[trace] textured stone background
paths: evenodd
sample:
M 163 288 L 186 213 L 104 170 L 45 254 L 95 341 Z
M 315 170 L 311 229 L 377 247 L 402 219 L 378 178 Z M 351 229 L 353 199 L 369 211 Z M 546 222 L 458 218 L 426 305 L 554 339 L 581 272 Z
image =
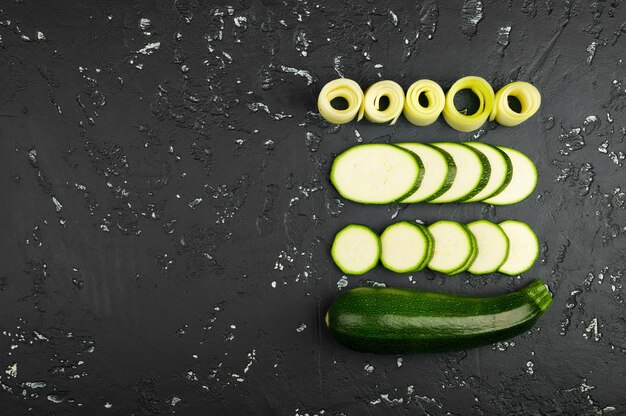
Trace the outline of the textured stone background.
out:
M 617 0 L 593 2 L 549 0 L 514 2 L 371 1 L 349 5 L 328 1 L 243 1 L 218 5 L 196 0 L 80 1 L 0 1 L 0 254 L 0 403 L 5 415 L 379 415 L 626 414 L 626 327 L 623 280 L 626 263 L 626 160 L 626 4 Z M 554 305 L 531 332 L 500 344 L 451 354 L 380 356 L 356 353 L 334 343 L 321 320 L 331 300 L 347 288 L 374 283 L 477 295 L 502 293 L 520 287 L 534 278 L 542 278 L 556 295 Z M 515 147 L 535 159 L 541 176 L 535 195 L 516 206 L 496 208 L 483 205 L 361 206 L 340 200 L 327 180 L 331 156 L 359 142 L 476 140 Z M 462 221 L 518 219 L 532 224 L 543 244 L 540 262 L 524 276 L 444 277 L 423 271 L 407 277 L 378 269 L 360 278 L 343 278 L 327 254 L 333 234 L 349 222 L 362 222 L 381 229 L 395 219 L 419 219 L 428 223 L 444 218 Z M 544 95 L 539 113 L 517 129 L 491 125 L 473 134 L 459 134 L 440 122 L 423 129 L 401 121 L 394 127 L 360 123 L 337 127 L 326 124 L 316 113 L 315 99 L 324 83 L 341 75 L 357 80 L 364 87 L 380 79 L 393 79 L 407 87 L 418 78 L 432 78 L 448 88 L 455 79 L 472 74 L 484 76 L 497 88 L 512 80 L 531 80 Z

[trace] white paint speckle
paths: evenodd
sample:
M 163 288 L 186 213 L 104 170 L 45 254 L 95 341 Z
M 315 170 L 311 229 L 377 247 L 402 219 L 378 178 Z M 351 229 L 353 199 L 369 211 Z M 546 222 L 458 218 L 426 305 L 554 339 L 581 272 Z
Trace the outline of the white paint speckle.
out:
M 253 349 L 253 350 L 247 353 L 248 360 L 249 360 L 243 371 L 245 373 L 244 374 L 248 372 L 252 365 L 256 360 L 256 349 Z
M 337 282 L 337 288 L 340 290 L 348 286 L 348 282 L 347 278 L 344 274 Z
M 260 110 L 265 112 L 269 114 L 270 112 L 269 107 L 265 104 L 261 102 L 254 102 L 256 103 L 252 103 L 248 104 L 248 108 L 253 112 L 257 112 Z
M 195 209 L 203 200 L 204 199 L 199 197 L 197 198 L 196 198 L 190 202 L 188 204 L 189 207 L 193 209 Z
M 58 199 L 54 196 L 52 198 L 53 203 L 55 206 L 56 212 L 60 212 L 63 206 Z
M 139 28 L 142 30 L 146 30 L 150 28 L 152 24 L 150 19 L 146 18 L 141 18 L 139 21 Z
M 14 363 L 6 367 L 5 373 L 10 377 L 15 378 L 16 378 L 18 373 L 18 367 L 17 363 Z
M 393 26 L 396 27 L 397 27 L 398 23 L 398 17 L 390 8 L 389 13 Z
M 60 397 L 56 395 L 52 395 L 52 394 L 47 396 L 47 400 L 53 403 L 58 404 L 63 402 L 63 398 Z
M 509 45 L 509 41 L 510 33 L 512 28 L 509 24 L 509 26 L 503 26 L 498 29 L 497 37 L 497 41 L 501 46 L 505 47 Z
M 33 331 L 33 333 L 35 336 L 37 340 L 44 341 L 49 341 L 49 339 L 40 333 L 36 331 Z
M 362 137 L 358 129 L 355 128 L 354 130 L 356 138 L 358 143 L 362 143 L 363 141 Z
M 589 324 L 585 329 L 585 333 L 583 335 L 585 339 L 590 339 L 592 338 L 595 342 L 599 342 L 602 336 L 602 335 L 599 331 L 599 325 L 598 320 L 597 318 L 593 318 Z
M 247 23 L 247 18 L 244 16 L 237 16 L 233 18 L 233 19 L 235 26 L 240 27 L 245 26 L 245 23 Z
M 160 48 L 161 43 L 159 42 L 155 42 L 151 43 L 148 43 L 147 45 L 140 49 L 135 52 L 140 53 L 146 55 L 150 55 Z
M 309 71 L 281 65 L 280 67 L 279 67 L 281 71 L 287 73 L 291 73 L 295 75 L 300 76 L 306 79 L 307 83 L 307 85 L 311 85 L 314 81 L 314 79 L 312 75 L 311 75 Z
M 594 41 L 586 48 L 588 55 L 585 61 L 587 65 L 591 65 L 595 55 L 598 44 L 598 42 Z
M 595 386 L 587 384 L 586 381 L 588 380 L 584 379 L 580 386 L 580 392 L 583 393 L 587 392 L 591 390 L 595 389 Z
M 36 381 L 38 382 L 26 382 L 25 381 L 24 386 L 32 389 L 42 388 L 46 387 L 46 383 L 41 381 Z

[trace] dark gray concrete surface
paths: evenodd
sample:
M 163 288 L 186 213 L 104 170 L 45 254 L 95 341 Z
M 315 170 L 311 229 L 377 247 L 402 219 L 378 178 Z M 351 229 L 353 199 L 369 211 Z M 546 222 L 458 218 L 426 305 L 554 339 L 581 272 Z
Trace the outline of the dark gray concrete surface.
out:
M 354 2 L 267 0 L 212 4 L 202 1 L 4 1 L 0 3 L 0 402 L 1 415 L 499 415 L 626 414 L 626 327 L 623 280 L 626 263 L 626 159 L 626 4 L 617 0 L 588 3 L 577 1 Z M 337 345 L 324 328 L 323 315 L 332 299 L 347 288 L 374 283 L 477 295 L 499 294 L 519 288 L 534 278 L 543 278 L 555 295 L 554 305 L 531 332 L 500 344 L 456 353 L 386 356 L 356 353 Z M 513 147 L 527 153 L 538 165 L 540 180 L 535 194 L 521 204 L 496 208 L 480 204 L 457 205 L 363 206 L 340 200 L 327 179 L 332 156 L 359 142 L 476 140 Z M 333 234 L 348 223 L 361 222 L 378 229 L 398 219 L 473 221 L 481 218 L 526 220 L 536 231 L 543 245 L 540 262 L 521 277 L 463 275 L 450 278 L 423 271 L 407 277 L 377 269 L 360 278 L 343 278 L 328 256 Z M 476 133 L 458 134 L 442 122 L 421 129 L 402 119 L 394 126 L 354 123 L 338 127 L 326 124 L 316 113 L 316 97 L 323 84 L 341 75 L 355 79 L 364 87 L 380 79 L 396 80 L 405 88 L 418 78 L 436 79 L 445 88 L 464 75 L 483 75 L 496 89 L 513 80 L 531 81 L 543 93 L 543 105 L 535 117 L 515 129 L 490 124 Z

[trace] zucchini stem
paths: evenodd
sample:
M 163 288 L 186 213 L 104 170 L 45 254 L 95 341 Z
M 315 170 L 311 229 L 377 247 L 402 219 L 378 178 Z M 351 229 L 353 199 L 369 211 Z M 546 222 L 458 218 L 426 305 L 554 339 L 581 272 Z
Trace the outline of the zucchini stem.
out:
M 522 290 L 527 296 L 534 300 L 537 305 L 541 310 L 541 314 L 545 313 L 552 303 L 553 299 L 551 294 L 546 285 L 540 279 L 536 279 L 528 285 Z

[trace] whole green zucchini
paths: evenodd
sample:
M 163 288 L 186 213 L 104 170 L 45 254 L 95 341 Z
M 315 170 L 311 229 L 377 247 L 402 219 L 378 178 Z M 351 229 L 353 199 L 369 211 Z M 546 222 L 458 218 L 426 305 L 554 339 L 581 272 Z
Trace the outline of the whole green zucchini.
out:
M 541 280 L 535 280 L 521 290 L 496 297 L 472 297 L 395 288 L 362 287 L 350 290 L 335 299 L 326 315 L 326 322 L 334 338 L 346 347 L 359 351 L 379 353 L 403 353 L 460 350 L 501 341 L 529 330 L 541 315 L 548 309 L 552 302 L 552 296 Z

